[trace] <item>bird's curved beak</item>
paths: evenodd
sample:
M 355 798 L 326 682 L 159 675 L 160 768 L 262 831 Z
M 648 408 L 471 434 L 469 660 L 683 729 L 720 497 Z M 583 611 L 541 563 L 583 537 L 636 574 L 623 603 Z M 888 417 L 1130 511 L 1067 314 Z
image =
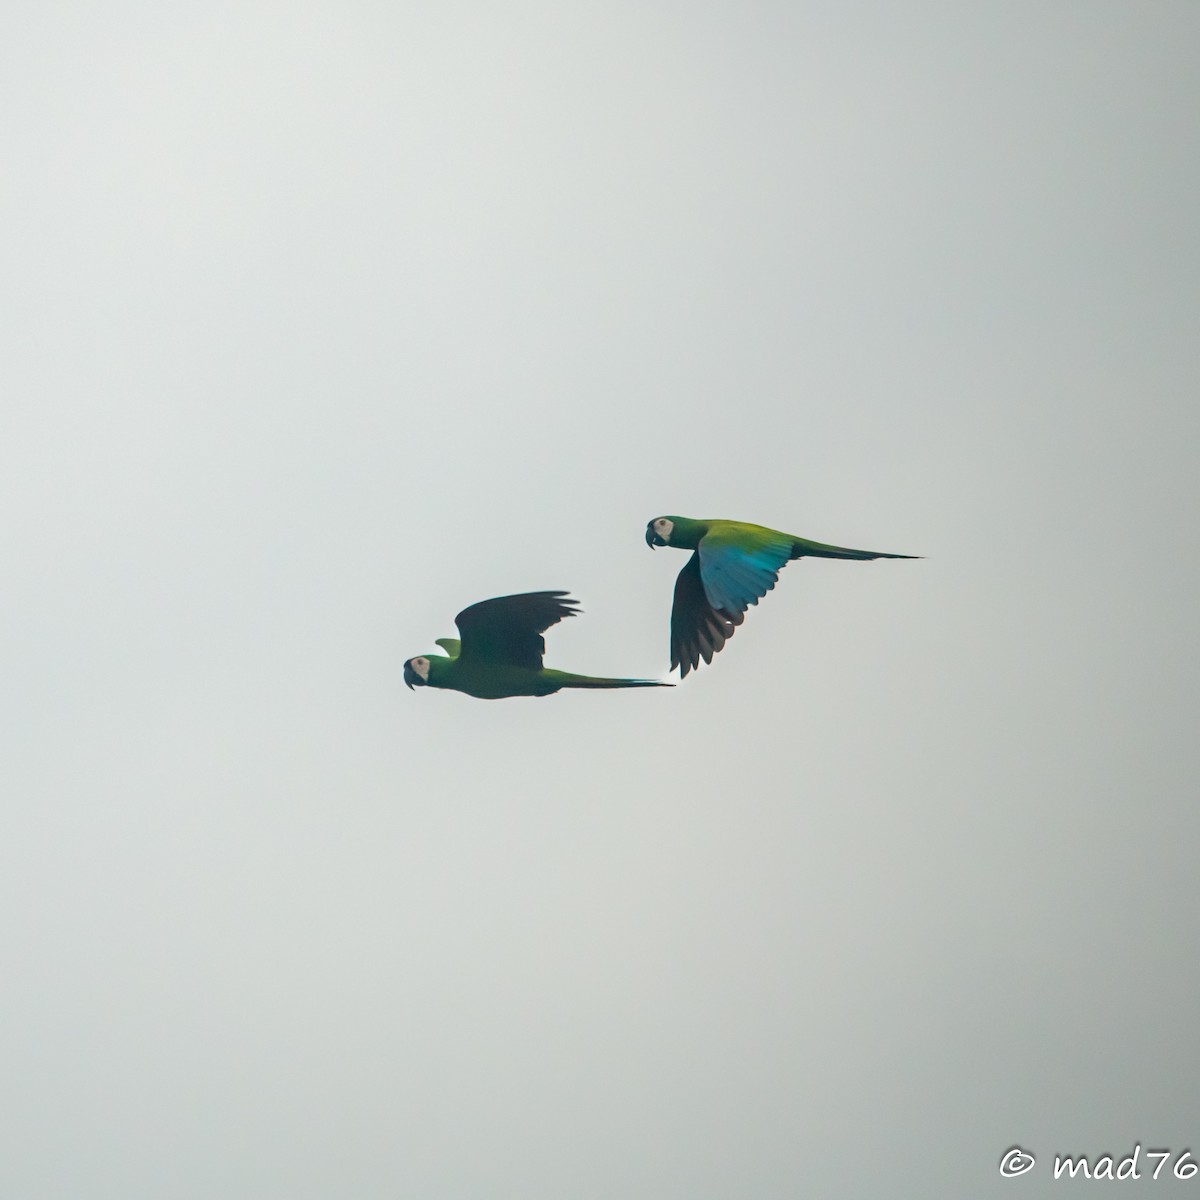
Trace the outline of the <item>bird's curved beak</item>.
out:
M 423 685 L 424 681 L 420 677 L 412 668 L 409 660 L 404 663 L 403 678 L 407 687 L 412 690 L 417 686 Z
M 653 549 L 666 545 L 665 541 L 654 532 L 652 521 L 647 524 L 645 539 L 648 546 Z

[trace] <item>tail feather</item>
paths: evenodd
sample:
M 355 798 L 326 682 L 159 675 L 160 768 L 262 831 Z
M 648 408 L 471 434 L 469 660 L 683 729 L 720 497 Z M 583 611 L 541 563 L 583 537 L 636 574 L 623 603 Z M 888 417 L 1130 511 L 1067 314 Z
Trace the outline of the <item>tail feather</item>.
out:
M 836 559 L 866 561 L 878 559 L 915 559 L 922 556 L 917 556 L 860 550 L 835 546 L 798 538 L 793 540 L 790 556 L 790 561 L 803 557 L 816 557 Z
M 675 685 L 654 680 L 592 677 L 562 672 L 560 674 L 562 688 L 600 689 L 654 687 L 671 687 Z

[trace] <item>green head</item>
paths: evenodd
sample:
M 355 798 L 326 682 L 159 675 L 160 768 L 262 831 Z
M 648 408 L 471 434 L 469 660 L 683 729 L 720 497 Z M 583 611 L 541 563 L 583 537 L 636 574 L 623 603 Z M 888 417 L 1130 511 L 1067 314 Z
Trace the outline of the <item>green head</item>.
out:
M 451 660 L 439 655 L 420 655 L 405 661 L 403 669 L 404 682 L 410 688 L 439 685 L 439 677 Z
M 676 516 L 661 516 L 650 521 L 646 528 L 645 540 L 651 548 L 666 546 L 689 549 L 694 549 L 707 530 L 707 523 Z

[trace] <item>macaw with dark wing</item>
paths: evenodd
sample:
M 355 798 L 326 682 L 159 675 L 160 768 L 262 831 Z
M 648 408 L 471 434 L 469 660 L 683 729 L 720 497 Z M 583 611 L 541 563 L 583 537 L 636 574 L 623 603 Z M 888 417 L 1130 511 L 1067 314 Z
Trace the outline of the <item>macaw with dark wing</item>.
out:
M 646 543 L 652 547 L 671 546 L 694 551 L 677 578 L 671 618 L 671 668 L 679 667 L 681 679 L 699 666 L 701 657 L 706 664 L 721 650 L 743 620 L 745 612 L 775 586 L 779 571 L 790 561 L 805 556 L 866 561 L 882 558 L 908 559 L 916 556 L 857 550 L 819 543 L 753 524 L 724 520 L 696 520 L 673 515 L 652 519 L 646 527 Z
M 674 686 L 651 680 L 589 677 L 543 667 L 545 645 L 542 633 L 561 620 L 577 615 L 578 603 L 563 591 L 546 591 L 498 597 L 477 603 L 461 611 L 455 619 L 461 639 L 441 638 L 434 642 L 446 651 L 446 655 L 421 655 L 404 662 L 404 680 L 410 689 L 425 686 L 454 690 L 482 699 L 550 695 L 564 688 L 618 688 Z

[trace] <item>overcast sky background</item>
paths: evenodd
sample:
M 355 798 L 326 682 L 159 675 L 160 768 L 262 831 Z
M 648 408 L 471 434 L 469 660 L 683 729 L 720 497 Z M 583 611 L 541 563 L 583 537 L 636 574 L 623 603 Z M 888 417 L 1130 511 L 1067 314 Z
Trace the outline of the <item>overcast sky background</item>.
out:
M 363 3 L 11 6 L 0 20 L 2 711 L 0 1194 L 7 1198 L 664 1198 L 1049 1195 L 1052 1155 L 1200 1145 L 1197 1016 L 1200 406 L 1200 9 L 1193 3 Z M 550 665 L 603 674 L 665 674 L 671 589 L 684 555 L 645 548 L 644 522 L 663 512 L 753 520 L 826 542 L 927 556 L 922 562 L 794 563 L 716 662 L 675 690 L 489 702 L 402 687 L 402 660 L 432 648 L 465 604 L 507 592 L 567 587 L 586 611 L 548 635 Z M 1017 1141 L 1039 1157 L 1031 1176 L 1002 1182 L 999 1155 Z

